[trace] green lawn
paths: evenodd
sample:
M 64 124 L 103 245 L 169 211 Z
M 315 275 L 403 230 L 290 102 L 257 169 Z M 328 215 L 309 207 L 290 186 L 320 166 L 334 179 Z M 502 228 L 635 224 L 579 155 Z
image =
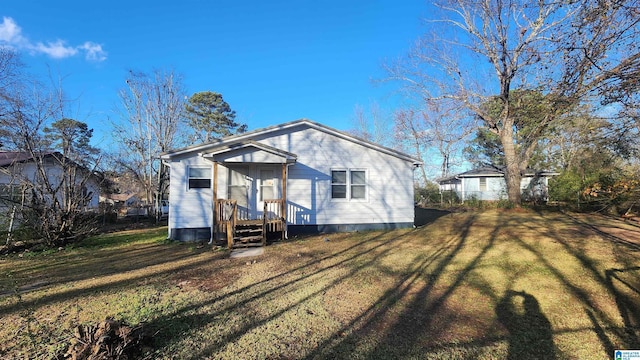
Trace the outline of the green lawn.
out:
M 326 235 L 289 240 L 266 247 L 264 256 L 248 259 L 229 259 L 227 251 L 212 251 L 210 247 L 164 242 L 166 229 L 142 230 L 102 235 L 72 249 L 24 257 L 11 256 L 0 259 L 0 340 L 0 358 L 49 358 L 67 348 L 75 325 L 95 323 L 110 315 L 134 325 L 144 321 L 146 330 L 154 334 L 154 351 L 148 358 L 200 359 L 204 358 L 287 359 L 311 358 L 390 359 L 404 358 L 463 359 L 539 358 L 548 359 L 612 359 L 614 349 L 640 349 L 640 226 L 599 216 L 551 212 L 493 211 L 449 214 L 420 229 Z

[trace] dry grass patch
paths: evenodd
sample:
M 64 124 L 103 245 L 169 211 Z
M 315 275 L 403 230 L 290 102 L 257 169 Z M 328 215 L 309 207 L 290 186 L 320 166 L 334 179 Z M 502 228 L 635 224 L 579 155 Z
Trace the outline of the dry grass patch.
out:
M 512 212 L 495 210 L 447 215 L 420 229 L 326 235 L 296 239 L 268 246 L 263 256 L 247 259 L 229 259 L 227 251 L 212 251 L 207 247 L 163 242 L 165 229 L 107 235 L 79 248 L 25 259 L 11 257 L 0 260 L 0 285 L 5 294 L 0 300 L 0 315 L 2 323 L 0 357 L 50 358 L 68 346 L 74 325 L 95 323 L 110 315 L 134 325 L 142 322 L 156 335 L 149 358 L 213 359 L 236 358 L 352 358 L 356 359 L 439 358 L 479 359 L 512 358 L 609 358 L 613 349 L 640 348 L 640 254 L 636 238 L 640 230 L 636 225 L 603 217 L 547 212 Z

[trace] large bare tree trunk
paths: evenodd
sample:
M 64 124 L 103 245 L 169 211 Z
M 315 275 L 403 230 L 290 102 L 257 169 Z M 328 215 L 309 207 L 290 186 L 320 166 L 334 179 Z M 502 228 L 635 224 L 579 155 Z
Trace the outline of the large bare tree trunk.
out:
M 520 160 L 514 143 L 513 134 L 513 130 L 510 128 L 504 128 L 500 135 L 501 142 L 503 146 L 505 165 L 505 179 L 507 190 L 508 200 L 514 204 L 519 205 L 521 204 L 521 194 L 520 185 L 521 181 Z

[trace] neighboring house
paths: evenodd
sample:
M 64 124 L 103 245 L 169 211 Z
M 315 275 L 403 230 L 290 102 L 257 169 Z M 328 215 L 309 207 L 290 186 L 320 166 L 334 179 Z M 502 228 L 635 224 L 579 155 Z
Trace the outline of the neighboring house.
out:
M 139 196 L 135 193 L 131 192 L 124 192 L 126 193 L 109 194 L 101 195 L 99 200 L 101 204 L 110 205 L 115 212 L 119 217 L 130 216 L 147 216 L 149 212 L 148 210 L 149 206 L 143 206 Z
M 504 170 L 496 167 L 482 167 L 465 172 L 449 177 L 438 180 L 439 187 L 441 192 L 450 191 L 455 192 L 462 201 L 473 199 L 480 200 L 488 200 L 492 201 L 506 199 L 507 197 L 506 183 L 504 177 Z M 521 191 L 525 199 L 539 199 L 543 201 L 548 200 L 548 179 L 552 176 L 557 175 L 557 173 L 546 171 L 537 171 L 528 169 L 522 176 L 521 183 Z
M 99 199 L 100 202 L 118 207 L 125 207 L 138 206 L 141 202 L 140 198 L 135 193 L 129 192 L 124 193 L 100 195 Z
M 408 155 L 358 138 L 314 122 L 304 119 L 233 136 L 210 143 L 167 152 L 161 155 L 161 159 L 170 167 L 170 207 L 168 223 L 170 238 L 180 240 L 207 240 L 211 238 L 226 238 L 230 247 L 239 242 L 264 241 L 268 232 L 294 233 L 347 231 L 409 227 L 414 225 L 414 195 L 413 170 L 422 163 Z
M 18 152 L 0 151 L 0 213 L 3 213 L 17 205 L 21 205 L 28 200 L 30 186 L 42 186 L 41 176 L 39 175 L 34 158 L 25 152 Z M 58 186 L 61 182 L 63 171 L 61 164 L 62 154 L 57 152 L 50 152 L 42 155 L 43 166 L 49 183 L 53 186 Z M 99 180 L 95 175 L 91 174 L 81 190 L 86 202 L 84 206 L 86 210 L 94 209 L 98 207 L 100 189 Z M 89 170 L 77 164 L 78 178 L 85 176 Z

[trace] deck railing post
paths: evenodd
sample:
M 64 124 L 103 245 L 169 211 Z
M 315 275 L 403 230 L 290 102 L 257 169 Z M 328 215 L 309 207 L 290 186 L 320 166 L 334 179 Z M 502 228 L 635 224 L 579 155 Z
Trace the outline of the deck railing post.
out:
M 268 207 L 268 203 L 266 200 L 264 203 L 263 215 L 262 234 L 262 245 L 265 246 L 266 244 L 267 225 Z
M 218 163 L 214 161 L 213 166 L 213 187 L 212 192 L 213 212 L 212 217 L 213 215 L 212 223 L 211 236 L 212 244 L 215 239 L 216 240 L 216 236 L 218 229 L 218 217 L 219 211 L 218 207 L 217 190 L 217 183 Z
M 281 240 L 284 240 L 285 236 L 287 216 L 286 212 L 287 210 L 286 206 L 287 196 L 287 164 L 282 164 L 282 183 L 281 210 L 280 218 L 282 222 L 281 227 L 282 232 L 281 235 Z

